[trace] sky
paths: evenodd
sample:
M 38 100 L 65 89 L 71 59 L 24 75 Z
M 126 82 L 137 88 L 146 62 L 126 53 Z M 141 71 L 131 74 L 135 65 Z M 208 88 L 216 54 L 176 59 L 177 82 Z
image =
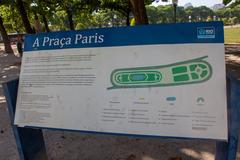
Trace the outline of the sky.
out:
M 202 5 L 206 6 L 211 7 L 215 4 L 223 3 L 221 2 L 224 0 L 178 0 L 178 4 L 181 6 L 183 6 L 187 3 L 189 2 L 192 3 L 193 6 L 204 6 Z M 157 4 L 161 4 L 162 5 L 167 4 L 171 4 L 172 2 L 172 0 L 167 0 L 170 2 L 164 2 L 164 3 L 159 0 L 159 2 Z M 157 3 L 153 2 L 156 3 L 152 5 L 156 6 L 156 4 Z

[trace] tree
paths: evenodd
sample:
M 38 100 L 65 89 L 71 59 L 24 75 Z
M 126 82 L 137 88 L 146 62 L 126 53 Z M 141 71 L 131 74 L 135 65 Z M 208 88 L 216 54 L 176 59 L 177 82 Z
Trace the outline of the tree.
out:
M 158 7 L 158 12 L 162 13 L 161 14 L 161 21 L 159 22 L 164 23 L 172 23 L 174 18 L 173 13 L 173 6 L 171 5 L 167 5 L 165 6 L 158 6 L 157 9 Z
M 236 25 L 238 22 L 239 24 L 238 17 L 233 17 L 229 20 L 231 21 L 231 25 Z
M 94 14 L 93 18 L 95 21 L 95 26 L 98 27 L 108 27 L 121 26 L 125 25 L 125 18 L 121 13 L 114 10 L 106 9 L 105 10 L 101 10 Z
M 3 21 L 1 15 L 0 17 L 0 32 L 2 36 L 5 48 L 5 52 L 8 53 L 13 53 L 13 50 L 12 50 L 10 41 L 7 33 L 4 26 Z
M 130 0 L 132 7 L 132 9 L 135 20 L 136 25 L 144 24 L 148 24 L 148 17 L 147 17 L 145 5 L 144 0 Z
M 48 25 L 48 21 L 46 15 L 44 15 L 43 13 L 42 18 L 46 32 L 50 32 L 51 31 Z
M 42 16 L 42 18 L 45 28 L 47 32 L 51 30 L 49 29 L 48 25 L 48 21 L 46 17 L 46 15 L 50 13 L 51 17 L 54 17 L 50 19 L 53 20 L 54 25 L 56 20 L 57 23 L 59 23 L 58 29 L 64 29 L 66 28 L 62 26 L 62 20 L 65 26 L 65 17 L 67 17 L 67 24 L 70 30 L 74 30 L 75 28 L 74 22 L 73 19 L 73 6 L 75 2 L 76 4 L 76 0 L 71 0 L 67 1 L 63 0 L 34 0 L 36 5 L 35 12 L 36 12 Z M 56 17 L 56 16 L 60 13 L 61 17 Z
M 17 0 L 16 3 L 19 13 L 21 16 L 22 20 L 26 33 L 33 34 L 35 33 L 31 26 L 30 22 L 29 21 L 27 13 L 25 9 L 24 4 L 22 0 Z
M 179 6 L 178 8 L 177 6 L 177 22 L 188 22 L 189 21 L 189 17 L 186 12 L 184 8 L 184 7 Z
M 146 9 L 148 17 L 148 19 L 150 24 L 154 24 L 159 23 L 159 19 L 161 19 L 158 17 L 161 17 L 161 11 L 158 11 L 158 8 L 153 6 L 147 6 Z
M 206 21 L 208 17 L 208 16 L 213 17 L 214 13 L 213 10 L 205 6 L 199 6 L 201 7 L 197 7 L 197 9 L 199 16 L 200 17 L 202 21 Z
M 75 29 L 75 27 L 73 19 L 79 14 L 83 12 L 87 13 L 91 13 L 96 10 L 99 6 L 100 5 L 100 1 L 96 0 L 87 0 L 89 1 L 83 0 L 71 0 L 66 2 L 65 0 L 62 1 L 64 2 L 59 5 L 66 11 L 68 19 L 70 29 L 73 30 Z
M 37 14 L 35 12 L 34 21 L 34 28 L 36 33 L 38 33 L 42 32 L 42 26 L 40 22 Z
M 80 14 L 84 12 L 92 12 L 97 9 L 100 3 L 100 1 L 98 0 L 87 0 L 89 1 L 83 0 L 67 0 L 69 1 L 63 0 L 42 0 L 48 5 L 55 5 L 55 10 L 56 16 L 60 15 L 61 17 L 61 19 L 58 18 L 60 17 L 55 17 L 54 15 L 54 18 L 57 18 L 58 22 L 60 21 L 61 24 L 59 28 L 59 25 L 58 28 L 63 29 L 65 29 L 65 24 L 67 24 L 67 25 L 70 30 L 74 30 L 76 25 L 75 22 L 76 17 Z M 57 20 L 55 19 L 50 19 L 54 21 Z
M 70 30 L 75 30 L 74 24 L 73 21 L 73 15 L 71 6 L 69 5 L 70 6 L 66 7 L 66 12 L 68 17 Z
M 226 5 L 232 3 L 232 5 L 236 5 L 240 4 L 240 0 L 223 0 L 223 3 Z
M 46 32 L 50 32 L 50 29 L 48 25 L 49 21 L 48 23 L 48 18 L 46 17 L 51 16 L 53 15 L 55 10 L 56 4 L 51 4 L 47 2 L 46 2 L 43 0 L 32 0 L 31 7 L 32 5 L 31 9 L 34 14 L 35 18 L 34 19 L 38 18 L 41 19 L 44 25 L 44 28 Z M 40 15 L 39 17 L 37 16 Z
M 120 13 L 121 15 L 122 13 L 122 16 L 126 17 L 126 26 L 130 26 L 130 19 L 131 5 L 130 0 L 103 0 L 99 1 L 101 2 L 100 8 L 103 9 L 107 9 L 114 10 Z
M 19 19 L 18 11 L 16 10 L 15 6 L 11 5 L 11 3 L 9 4 L 7 3 L 3 5 L 0 5 L 0 9 L 2 20 L 3 18 L 5 28 L 7 32 L 12 33 L 12 32 L 16 32 L 17 30 L 22 32 L 23 30 L 24 32 L 24 28 L 22 27 L 22 23 L 21 19 Z
M 13 53 L 13 51 L 11 47 L 11 43 L 6 30 L 4 24 L 2 16 L 3 13 L 4 15 L 4 12 L 6 16 L 6 9 L 5 11 L 7 5 L 9 5 L 9 2 L 5 0 L 1 0 L 3 1 L 0 1 L 0 10 L 1 8 L 0 17 L 0 32 L 2 36 L 4 44 L 6 54 L 7 53 Z
M 59 8 L 63 9 L 66 13 L 67 14 L 69 29 L 71 30 L 75 30 L 75 28 L 73 20 L 73 9 L 74 1 L 70 0 L 70 1 L 61 0 L 60 2 L 59 0 Z

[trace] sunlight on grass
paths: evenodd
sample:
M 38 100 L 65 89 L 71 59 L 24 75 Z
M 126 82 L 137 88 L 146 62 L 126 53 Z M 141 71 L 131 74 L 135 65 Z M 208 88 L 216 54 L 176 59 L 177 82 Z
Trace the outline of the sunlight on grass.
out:
M 226 28 L 224 29 L 225 43 L 227 44 L 236 43 L 240 43 L 240 27 L 237 27 L 233 28 Z

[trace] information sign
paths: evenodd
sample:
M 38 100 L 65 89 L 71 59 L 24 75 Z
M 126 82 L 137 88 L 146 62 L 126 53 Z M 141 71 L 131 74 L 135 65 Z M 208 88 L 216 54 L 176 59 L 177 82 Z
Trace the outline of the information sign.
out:
M 28 126 L 96 132 L 137 135 L 216 139 L 227 140 L 227 135 L 226 78 L 225 71 L 223 27 L 222 22 L 211 22 L 207 23 L 190 23 L 155 25 L 98 29 L 47 33 L 25 36 L 25 49 L 22 61 L 15 119 L 15 124 L 24 127 Z

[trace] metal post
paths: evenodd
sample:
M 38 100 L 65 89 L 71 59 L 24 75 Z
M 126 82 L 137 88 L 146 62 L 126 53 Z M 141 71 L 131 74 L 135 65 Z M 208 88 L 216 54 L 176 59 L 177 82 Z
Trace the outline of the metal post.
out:
M 176 11 L 177 5 L 175 4 L 173 5 L 174 9 L 174 23 L 176 23 L 177 22 L 176 17 Z
M 216 145 L 216 155 L 215 160 L 236 160 L 236 159 L 238 144 L 239 122 L 240 120 L 240 101 L 239 103 L 240 97 L 240 81 L 239 81 L 233 77 L 228 77 L 228 88 L 227 92 L 228 100 L 228 142 L 217 142 Z
M 44 142 L 43 134 L 41 129 L 37 129 L 20 127 L 14 125 L 14 118 L 16 106 L 17 93 L 18 89 L 18 79 L 4 83 L 3 84 L 4 93 L 6 98 L 8 108 L 9 116 L 10 116 L 11 124 L 15 138 L 19 155 L 20 160 L 46 160 L 48 159 L 46 150 Z
M 174 13 L 174 23 L 178 22 L 177 21 L 177 14 L 176 16 L 177 8 L 178 0 L 172 0 L 173 7 Z

